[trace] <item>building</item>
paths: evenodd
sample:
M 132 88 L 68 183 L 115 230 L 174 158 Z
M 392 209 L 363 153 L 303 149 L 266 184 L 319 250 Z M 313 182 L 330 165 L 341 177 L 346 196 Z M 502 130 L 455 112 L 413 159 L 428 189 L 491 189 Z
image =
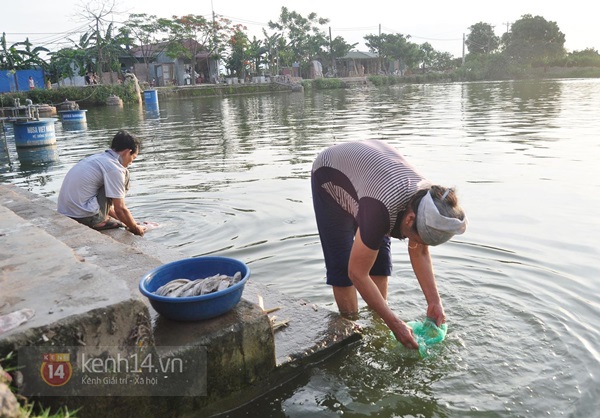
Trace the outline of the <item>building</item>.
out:
M 199 43 L 193 40 L 186 40 L 181 43 L 181 48 L 189 53 L 193 58 L 186 57 L 184 53 L 180 53 L 178 58 L 173 58 L 174 44 L 167 42 L 163 42 L 150 45 L 143 45 L 132 49 L 131 57 L 122 57 L 121 62 L 124 67 L 131 70 L 140 81 L 147 81 L 150 85 L 159 86 L 197 84 L 204 82 L 215 82 L 218 74 L 218 59 L 211 58 L 209 52 L 205 51 Z
M 380 71 L 380 61 L 379 57 L 376 53 L 355 51 L 351 51 L 342 58 L 337 58 L 336 63 L 337 77 L 361 77 L 371 75 L 377 75 Z

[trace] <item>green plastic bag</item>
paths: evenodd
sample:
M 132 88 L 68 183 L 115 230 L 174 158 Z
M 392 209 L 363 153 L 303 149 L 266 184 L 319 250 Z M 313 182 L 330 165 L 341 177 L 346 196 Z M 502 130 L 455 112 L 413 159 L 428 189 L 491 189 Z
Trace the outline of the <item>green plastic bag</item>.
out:
M 447 324 L 444 323 L 438 328 L 435 321 L 427 317 L 424 321 L 410 321 L 406 324 L 411 327 L 415 336 L 417 342 L 419 346 L 418 352 L 422 358 L 426 358 L 429 354 L 429 350 L 432 346 L 441 342 L 445 339 L 447 332 Z M 391 335 L 395 338 L 393 334 Z

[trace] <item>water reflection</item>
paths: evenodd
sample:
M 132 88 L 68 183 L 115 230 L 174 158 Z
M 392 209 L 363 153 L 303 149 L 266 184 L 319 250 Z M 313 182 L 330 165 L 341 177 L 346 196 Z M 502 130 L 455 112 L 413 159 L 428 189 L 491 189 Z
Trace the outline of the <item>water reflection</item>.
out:
M 547 141 L 547 131 L 554 128 L 553 121 L 561 112 L 560 101 L 562 90 L 560 81 L 545 80 L 538 82 L 524 82 L 468 83 L 462 85 L 462 95 L 465 99 L 466 131 L 477 140 L 500 140 L 505 139 L 512 142 L 536 146 L 541 146 L 540 141 Z
M 159 105 L 153 106 L 147 105 L 145 108 L 145 115 L 146 119 L 159 119 L 160 117 L 160 110 L 158 106 Z
M 62 124 L 62 129 L 65 131 L 83 131 L 87 129 L 87 121 L 66 121 L 68 122 L 63 121 Z
M 17 148 L 18 157 L 21 165 L 21 169 L 26 170 L 32 168 L 48 166 L 58 161 L 59 157 L 58 150 L 56 143 L 52 145 L 48 146 L 31 147 L 25 148 L 21 147 Z

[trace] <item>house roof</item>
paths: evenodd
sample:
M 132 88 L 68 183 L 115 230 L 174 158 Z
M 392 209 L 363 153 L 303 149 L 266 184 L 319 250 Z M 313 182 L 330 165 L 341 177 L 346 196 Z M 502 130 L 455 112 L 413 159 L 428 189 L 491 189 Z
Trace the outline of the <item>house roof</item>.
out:
M 160 42 L 158 43 L 140 46 L 135 47 L 131 50 L 134 57 L 143 59 L 144 55 L 149 56 L 155 56 L 166 51 L 169 42 Z M 182 43 L 185 48 L 189 50 L 193 49 L 194 45 L 197 48 L 201 48 L 201 46 L 197 41 L 191 40 L 186 40 L 182 42 Z M 207 58 L 209 55 L 209 53 L 203 49 L 199 49 L 196 55 L 196 58 Z
M 355 59 L 353 60 L 362 59 L 371 59 L 378 58 L 378 54 L 377 53 L 367 52 L 355 51 L 351 51 L 343 57 L 340 59 Z

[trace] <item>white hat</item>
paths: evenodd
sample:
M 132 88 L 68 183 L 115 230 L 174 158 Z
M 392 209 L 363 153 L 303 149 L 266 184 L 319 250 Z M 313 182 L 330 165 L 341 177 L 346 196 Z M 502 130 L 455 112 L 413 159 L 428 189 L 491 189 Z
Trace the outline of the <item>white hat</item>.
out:
M 468 223 L 466 216 L 461 220 L 457 218 L 448 217 L 441 215 L 431 195 L 429 190 L 419 204 L 417 216 L 417 232 L 424 243 L 431 246 L 435 246 L 443 243 L 447 241 L 455 235 L 464 233 Z

